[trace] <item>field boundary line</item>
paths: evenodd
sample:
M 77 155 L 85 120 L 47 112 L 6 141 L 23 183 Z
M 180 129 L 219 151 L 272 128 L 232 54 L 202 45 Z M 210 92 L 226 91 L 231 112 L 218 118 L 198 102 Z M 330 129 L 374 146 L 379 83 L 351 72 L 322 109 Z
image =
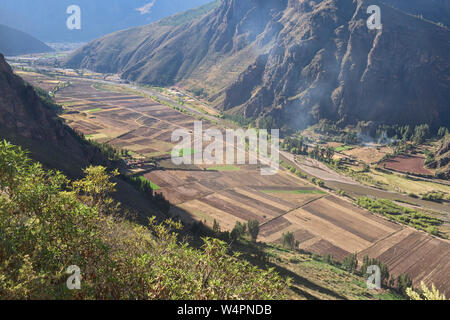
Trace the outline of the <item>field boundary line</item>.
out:
M 285 216 L 290 213 L 297 210 L 302 208 L 316 201 L 320 200 L 325 197 L 329 195 L 328 193 L 327 195 L 323 195 L 318 198 L 314 199 L 312 199 L 301 205 L 286 212 L 281 215 L 270 220 L 260 225 L 260 227 L 261 227 L 275 220 Z

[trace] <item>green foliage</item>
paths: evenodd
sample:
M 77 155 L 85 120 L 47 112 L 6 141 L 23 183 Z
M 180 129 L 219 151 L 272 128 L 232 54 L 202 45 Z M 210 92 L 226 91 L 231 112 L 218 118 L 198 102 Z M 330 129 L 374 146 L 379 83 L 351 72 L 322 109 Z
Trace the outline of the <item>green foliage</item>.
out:
M 213 228 L 213 232 L 216 234 L 220 234 L 221 230 L 220 226 L 216 219 L 214 219 Z
M 410 288 L 412 285 L 412 280 L 409 275 L 405 274 L 407 273 L 403 273 L 397 277 L 397 290 L 402 294 L 406 296 L 407 294 L 407 288 Z
M 189 91 L 192 92 L 196 97 L 203 98 L 207 98 L 207 94 L 203 88 L 195 88 Z
M 41 165 L 31 162 L 24 151 L 2 140 L 0 144 L 0 299 L 229 299 L 277 299 L 284 298 L 286 283 L 272 270 L 262 270 L 239 258 L 238 254 L 228 255 L 228 246 L 218 239 L 204 238 L 202 249 L 195 249 L 180 241 L 181 224 L 170 220 L 160 225 L 152 217 L 147 228 L 121 219 L 122 210 L 109 196 L 115 186 L 105 168 L 99 167 L 90 167 L 85 170 L 85 178 L 72 182 L 59 172 L 45 171 Z M 67 290 L 66 283 L 68 276 L 65 272 L 70 265 L 78 265 L 81 270 L 81 290 Z
M 438 134 L 438 138 L 442 138 L 449 134 L 449 129 L 445 127 L 441 127 L 440 129 L 439 127 Z
M 243 224 L 238 221 L 237 221 L 230 235 L 231 239 L 235 241 L 241 238 L 245 235 L 247 229 L 247 225 L 245 224 Z
M 119 177 L 133 186 L 139 191 L 148 194 L 151 198 L 153 195 L 153 185 L 150 181 L 145 178 L 141 176 L 136 177 L 134 176 L 126 176 L 124 175 Z
M 445 193 L 441 192 L 437 192 L 433 191 L 434 192 L 429 192 L 421 196 L 422 200 L 424 200 L 436 202 L 441 202 L 443 201 L 445 197 Z
M 245 127 L 246 128 L 250 126 L 253 122 L 254 121 L 250 118 L 247 118 L 241 115 L 237 114 L 223 114 L 223 119 L 229 120 L 234 123 L 241 127 Z
M 283 161 L 280 161 L 280 165 L 288 170 L 300 178 L 305 179 L 307 179 L 307 175 L 299 170 L 293 166 L 287 164 Z
M 295 138 L 297 137 L 287 137 L 280 145 L 280 147 L 284 150 L 288 151 L 293 154 L 298 155 L 306 155 L 307 153 L 308 147 L 304 141 L 303 137 Z
M 258 123 L 258 128 L 262 129 L 266 129 L 269 130 L 279 128 L 280 126 L 275 118 L 269 115 L 270 116 L 267 116 L 259 118 Z
M 295 248 L 295 238 L 293 233 L 291 232 L 287 232 L 282 234 L 282 240 L 283 246 L 292 250 Z
M 373 199 L 366 197 L 362 197 L 357 200 L 358 205 L 372 212 L 382 214 L 392 220 L 409 225 L 417 229 L 422 230 L 434 235 L 440 235 L 437 227 L 443 223 L 442 221 L 438 219 L 425 214 L 419 211 L 400 206 L 389 200 L 385 199 Z
M 430 137 L 430 129 L 428 125 L 426 124 L 422 124 L 424 125 L 419 125 L 415 127 L 413 138 L 413 141 L 418 144 L 422 144 L 424 141 Z
M 256 220 L 249 220 L 247 224 L 247 226 L 248 232 L 253 242 L 254 240 L 254 243 L 257 239 L 260 229 L 259 222 Z
M 434 154 L 427 149 L 425 149 L 424 152 L 426 156 L 425 165 L 428 165 L 434 161 L 435 161 Z
M 411 288 L 410 287 L 406 289 L 406 293 L 411 300 L 446 300 L 446 299 L 445 295 L 440 293 L 436 288 L 434 284 L 433 283 L 431 288 L 430 290 L 422 280 L 421 285 L 421 291 L 416 291 Z
M 323 180 L 313 177 L 311 180 L 312 183 L 316 184 L 316 185 L 321 187 L 325 187 L 325 184 Z
M 355 253 L 353 254 L 351 254 L 343 259 L 342 266 L 342 268 L 348 271 L 348 272 L 355 273 L 357 270 L 358 265 L 357 254 Z
M 106 143 L 99 143 L 93 140 L 89 140 L 89 143 L 100 150 L 100 151 L 108 160 L 113 161 L 118 161 L 122 159 L 125 153 L 121 151 Z
M 46 109 L 51 110 L 57 113 L 61 113 L 63 109 L 62 108 L 61 106 L 55 103 L 52 96 L 46 91 L 38 87 L 33 87 L 36 93 L 40 99 L 42 103 L 42 104 Z

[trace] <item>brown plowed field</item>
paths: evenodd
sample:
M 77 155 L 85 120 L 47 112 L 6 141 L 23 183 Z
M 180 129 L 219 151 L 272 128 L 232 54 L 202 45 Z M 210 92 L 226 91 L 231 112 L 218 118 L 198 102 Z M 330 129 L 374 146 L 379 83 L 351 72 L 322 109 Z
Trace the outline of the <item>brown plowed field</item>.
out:
M 434 173 L 424 167 L 425 163 L 425 158 L 413 156 L 404 156 L 402 155 L 389 160 L 382 163 L 386 169 L 389 169 L 405 173 L 421 174 L 426 175 L 431 175 Z

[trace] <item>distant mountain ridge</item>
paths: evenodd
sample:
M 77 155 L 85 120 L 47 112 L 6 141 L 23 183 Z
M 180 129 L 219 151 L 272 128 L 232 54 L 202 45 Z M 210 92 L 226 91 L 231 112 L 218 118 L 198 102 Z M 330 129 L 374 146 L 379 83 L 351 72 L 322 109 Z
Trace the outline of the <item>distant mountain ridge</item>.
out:
M 160 22 L 115 33 L 96 40 L 74 53 L 67 61 L 67 66 L 87 68 L 102 72 L 120 73 L 124 79 L 156 85 L 169 85 L 176 84 L 190 88 L 204 88 L 209 94 L 211 103 L 218 109 L 252 118 L 270 117 L 275 127 L 303 128 L 322 119 L 328 119 L 343 124 L 355 124 L 360 121 L 372 121 L 385 124 L 428 124 L 433 128 L 450 127 L 449 103 L 450 99 L 450 30 L 392 8 L 377 0 L 326 0 L 316 1 L 294 0 L 222 0 L 219 6 L 207 14 L 190 20 L 183 25 L 169 26 Z M 383 30 L 368 30 L 366 23 L 368 17 L 367 6 L 376 4 L 382 9 Z M 421 6 L 428 7 L 426 0 L 421 0 Z
M 432 21 L 436 23 L 441 23 L 447 27 L 450 27 L 450 5 L 448 0 L 426 0 L 426 6 L 424 6 L 424 0 L 381 0 L 386 4 L 399 9 L 410 14 L 421 16 L 426 19 Z
M 17 55 L 37 53 L 44 53 L 53 51 L 54 50 L 41 41 L 24 32 L 14 29 L 4 25 L 0 24 L 0 52 L 7 56 L 12 56 Z

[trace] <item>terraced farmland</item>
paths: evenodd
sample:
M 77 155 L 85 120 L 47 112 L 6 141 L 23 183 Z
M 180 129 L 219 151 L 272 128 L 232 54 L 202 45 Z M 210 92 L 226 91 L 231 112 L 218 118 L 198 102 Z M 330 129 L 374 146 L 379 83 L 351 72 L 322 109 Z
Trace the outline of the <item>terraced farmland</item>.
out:
M 261 229 L 258 240 L 268 242 L 280 242 L 283 232 L 292 231 L 303 250 L 323 255 L 332 254 L 335 259 L 341 260 L 348 254 L 357 252 L 360 260 L 365 253 L 374 258 L 379 258 L 390 266 L 391 273 L 395 276 L 405 272 L 411 275 L 416 285 L 422 280 L 429 284 L 433 282 L 449 296 L 450 290 L 449 280 L 443 277 L 450 275 L 450 242 L 395 223 L 356 207 L 349 202 L 318 189 L 307 181 L 299 178 L 282 169 L 274 176 L 261 176 L 258 165 L 237 165 L 229 167 L 201 164 L 188 169 L 167 168 L 163 166 L 145 174 L 144 177 L 160 187 L 159 191 L 173 204 L 170 214 L 178 217 L 188 224 L 199 220 L 211 226 L 216 219 L 223 230 L 231 230 L 237 221 L 244 222 L 252 218 L 260 221 Z M 72 85 L 59 91 L 56 96 L 58 102 L 65 105 L 68 113 L 63 116 L 73 128 L 102 142 L 107 142 L 119 148 L 124 148 L 146 157 L 169 156 L 174 145 L 171 141 L 172 131 L 180 127 L 192 131 L 195 118 L 154 101 L 147 97 L 130 93 L 125 90 L 121 92 L 110 92 L 95 88 L 93 81 L 71 80 Z M 213 128 L 212 124 L 204 122 L 204 129 Z M 33 76 L 29 76 L 29 81 L 33 82 Z

